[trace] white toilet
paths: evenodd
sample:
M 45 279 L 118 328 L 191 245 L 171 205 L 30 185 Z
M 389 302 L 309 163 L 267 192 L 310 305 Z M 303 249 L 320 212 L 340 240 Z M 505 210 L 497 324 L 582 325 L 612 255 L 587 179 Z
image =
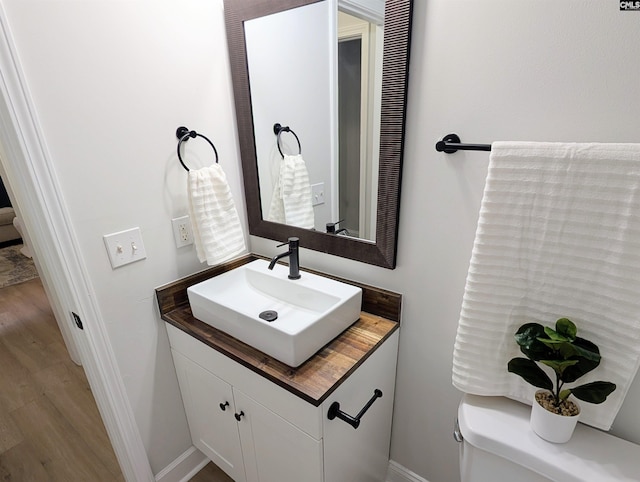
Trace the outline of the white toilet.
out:
M 521 482 L 555 481 L 560 482 L 603 482 L 640 481 L 640 446 L 582 424 L 578 425 L 571 440 L 564 444 L 555 444 L 545 441 L 532 432 L 529 425 L 531 407 L 503 397 L 486 397 L 464 395 L 458 410 L 458 423 L 454 435 L 460 443 L 460 469 L 462 482 L 516 481 Z

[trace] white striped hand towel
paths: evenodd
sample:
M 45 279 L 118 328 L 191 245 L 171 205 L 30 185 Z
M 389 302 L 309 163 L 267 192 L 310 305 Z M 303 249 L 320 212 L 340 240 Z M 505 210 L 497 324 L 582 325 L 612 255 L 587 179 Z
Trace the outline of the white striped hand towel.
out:
M 308 172 L 303 157 L 299 155 L 285 155 L 281 163 L 280 172 L 273 195 L 268 219 L 277 222 L 281 222 L 291 226 L 296 226 L 309 229 L 314 228 L 314 212 L 312 203 L 311 190 Z
M 579 335 L 594 342 L 600 348 L 602 359 L 600 366 L 579 381 L 603 380 L 617 383 L 617 388 L 602 405 L 582 404 L 581 422 L 603 429 L 609 430 L 640 364 L 640 144 L 499 143 L 493 143 L 489 170 L 463 300 L 453 357 L 453 384 L 462 391 L 478 395 L 505 396 L 530 404 L 535 390 L 518 376 L 507 372 L 507 361 L 521 355 L 513 335 L 522 323 L 533 322 L 553 326 L 558 318 L 567 317 L 576 323 Z
M 246 250 L 244 235 L 226 177 L 222 168 L 218 163 L 214 165 L 196 170 L 192 169 L 188 171 L 188 188 L 189 208 L 194 234 L 194 242 L 199 261 L 212 265 L 220 263 L 240 254 Z
M 276 180 L 267 217 L 268 221 L 284 224 L 286 221 L 283 202 L 282 198 L 281 187 L 281 177 L 279 173 Z

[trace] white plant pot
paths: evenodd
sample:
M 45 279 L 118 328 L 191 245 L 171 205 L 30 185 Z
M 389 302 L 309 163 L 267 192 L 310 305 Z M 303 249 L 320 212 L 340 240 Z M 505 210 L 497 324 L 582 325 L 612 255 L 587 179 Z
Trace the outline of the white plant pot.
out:
M 532 408 L 530 423 L 532 430 L 540 437 L 550 442 L 557 443 L 565 443 L 570 440 L 576 426 L 579 417 L 579 413 L 573 416 L 565 416 L 550 412 L 541 406 L 534 397 Z

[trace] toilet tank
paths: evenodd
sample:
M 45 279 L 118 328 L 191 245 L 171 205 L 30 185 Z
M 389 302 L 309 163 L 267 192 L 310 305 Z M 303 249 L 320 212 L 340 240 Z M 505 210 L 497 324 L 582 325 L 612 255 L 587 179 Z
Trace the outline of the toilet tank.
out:
M 534 434 L 529 425 L 531 407 L 503 397 L 484 397 L 465 394 L 459 406 L 458 417 L 460 440 L 460 469 L 462 482 L 486 482 L 499 480 L 525 482 L 555 481 L 560 482 L 601 482 L 640 481 L 640 446 L 579 423 L 571 440 L 564 444 L 555 444 L 544 440 Z

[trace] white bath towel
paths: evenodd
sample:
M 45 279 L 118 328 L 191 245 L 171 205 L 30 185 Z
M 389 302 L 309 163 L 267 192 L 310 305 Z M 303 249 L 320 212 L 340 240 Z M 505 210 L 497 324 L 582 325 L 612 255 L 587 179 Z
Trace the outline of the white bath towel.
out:
M 218 163 L 214 165 L 196 170 L 192 169 L 188 171 L 188 187 L 189 211 L 192 223 L 196 252 L 199 260 L 210 265 L 218 264 L 246 251 L 244 235 L 226 177 L 222 168 Z
M 596 380 L 612 381 L 618 387 L 601 406 L 582 402 L 581 422 L 603 429 L 609 430 L 640 364 L 640 144 L 500 143 L 493 143 L 489 170 L 463 300 L 453 357 L 453 384 L 462 391 L 479 395 L 502 395 L 530 404 L 535 390 L 518 376 L 507 372 L 507 363 L 513 357 L 522 356 L 513 335 L 522 323 L 531 322 L 554 326 L 557 319 L 566 317 L 577 323 L 578 335 L 597 344 L 603 357 L 600 366 L 569 387 Z
M 280 172 L 275 186 L 269 213 L 267 220 L 284 223 L 288 225 L 311 229 L 315 225 L 309 177 L 304 159 L 299 155 L 285 155 L 280 165 Z

